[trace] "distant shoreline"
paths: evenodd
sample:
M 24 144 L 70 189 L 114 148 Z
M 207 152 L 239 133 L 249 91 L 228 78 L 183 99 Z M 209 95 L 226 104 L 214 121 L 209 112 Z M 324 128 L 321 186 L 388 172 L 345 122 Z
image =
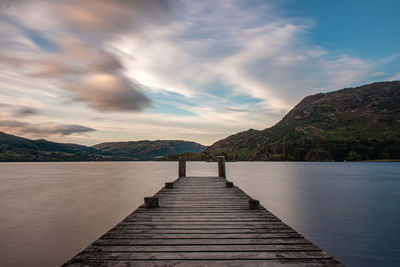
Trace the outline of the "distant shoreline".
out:
M 0 163 L 51 163 L 72 162 L 86 162 L 90 163 L 95 162 L 174 162 L 177 160 L 107 160 L 79 161 L 74 161 L 70 160 L 72 161 L 0 161 Z M 353 161 L 263 161 L 259 160 L 249 161 L 226 161 L 229 162 L 304 162 L 313 163 L 320 162 L 328 163 L 349 162 L 367 162 L 365 163 L 372 162 L 400 162 L 400 159 L 379 159 L 375 160 L 371 160 Z M 192 162 L 216 162 L 214 161 L 210 161 L 192 160 Z

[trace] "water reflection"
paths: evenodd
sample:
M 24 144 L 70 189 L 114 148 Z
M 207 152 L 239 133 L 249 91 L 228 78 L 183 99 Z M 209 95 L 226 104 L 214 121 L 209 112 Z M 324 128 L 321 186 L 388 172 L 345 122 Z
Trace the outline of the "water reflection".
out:
M 296 162 L 282 163 L 239 163 L 228 164 L 229 174 L 238 185 L 251 195 L 259 199 L 264 206 L 298 231 L 347 265 L 352 266 L 396 266 L 400 260 L 400 251 L 395 252 L 393 248 L 400 246 L 400 201 L 400 164 L 396 163 L 300 163 Z
M 0 257 L 4 266 L 57 266 L 81 250 L 120 221 L 142 203 L 144 196 L 151 195 L 158 191 L 166 182 L 174 180 L 177 176 L 177 162 L 80 162 L 78 163 L 0 163 Z M 288 224 L 348 266 L 396 266 L 400 260 L 400 163 L 311 163 L 289 162 L 235 162 L 227 164 L 227 177 L 247 193 L 260 201 L 268 209 Z M 187 172 L 189 176 L 217 176 L 217 163 L 195 162 L 187 162 Z
M 144 196 L 154 194 L 168 181 L 177 176 L 177 164 L 173 162 L 90 162 L 81 162 L 77 163 L 6 163 L 0 164 L 0 219 L 1 223 L 0 234 L 0 257 L 2 266 L 57 266 L 81 250 L 128 215 L 134 209 L 142 203 Z

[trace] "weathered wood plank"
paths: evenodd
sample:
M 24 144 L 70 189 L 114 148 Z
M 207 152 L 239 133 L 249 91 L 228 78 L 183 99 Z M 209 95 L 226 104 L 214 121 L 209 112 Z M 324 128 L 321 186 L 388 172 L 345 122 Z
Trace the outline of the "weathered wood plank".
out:
M 64 266 L 223 266 L 343 266 L 310 242 L 260 205 L 258 209 L 248 210 L 248 201 L 250 197 L 236 186 L 226 188 L 226 179 L 222 177 L 183 177 L 183 170 L 180 178 L 173 182 L 173 188 L 162 188 L 154 197 L 158 198 L 159 208 L 147 209 L 141 206 L 86 249 L 71 259 Z
M 294 231 L 290 227 L 286 226 L 277 225 L 259 226 L 238 226 L 234 225 L 224 226 L 201 226 L 179 225 L 153 225 L 151 226 L 139 225 L 132 223 L 134 224 L 121 225 L 117 226 L 110 230 L 114 232 L 121 231 L 130 231 L 145 230 L 149 231 L 153 230 L 155 231 L 166 230 L 170 229 L 171 230 L 188 231 L 197 230 L 202 232 L 206 232 L 209 230 L 213 232 L 219 232 L 223 230 L 230 232 L 241 232 L 238 230 L 243 229 L 243 231 L 253 231 L 253 232 L 257 231 L 262 233 L 277 232 L 277 231 L 282 232 L 287 232 Z
M 282 238 L 299 237 L 303 237 L 297 233 L 234 233 L 228 234 L 224 233 L 218 234 L 214 233 L 208 234 L 202 233 L 198 234 L 178 233 L 171 234 L 165 233 L 161 234 L 159 233 L 155 234 L 151 233 L 139 233 L 113 232 L 109 231 L 100 238 L 105 239 L 116 239 L 129 238 L 144 239 L 142 238 L 151 239 L 198 239 L 215 239 L 244 238 L 261 239 Z
M 89 259 L 76 262 L 72 261 L 67 265 L 72 267 L 91 266 L 99 266 L 106 267 L 110 266 L 114 267 L 125 266 L 146 267 L 151 266 L 169 266 L 192 267 L 206 267 L 210 266 L 219 267 L 224 267 L 228 266 L 233 267 L 241 267 L 245 266 L 260 267 L 272 267 L 281 266 L 304 267 L 331 266 L 329 267 L 338 266 L 344 266 L 333 259 L 324 259 L 302 258 L 297 259 L 276 259 L 272 260 L 258 259 L 247 259 L 232 260 L 234 259 L 220 260 L 211 259 L 205 260 L 167 260 L 163 259 L 139 260 L 89 260 Z
M 125 246 L 103 246 L 99 245 L 97 246 L 93 245 L 88 247 L 86 250 L 89 251 L 115 251 L 119 252 L 128 251 L 138 252 L 142 251 L 153 252 L 166 252 L 173 251 L 171 252 L 198 251 L 210 251 L 227 252 L 236 251 L 251 252 L 262 251 L 266 252 L 281 251 L 307 251 L 312 250 L 319 251 L 320 249 L 314 245 L 310 243 L 305 243 L 301 244 L 276 244 L 254 245 L 236 245 L 214 246 L 210 245 L 206 246 L 193 245 L 189 246 L 181 245 L 183 246 L 141 246 L 137 245 Z
M 131 214 L 131 215 L 139 213 L 145 213 L 150 215 L 155 214 L 183 214 L 202 215 L 206 215 L 208 214 L 213 215 L 217 214 L 222 215 L 224 214 L 229 215 L 235 215 L 239 214 L 248 215 L 265 215 L 267 216 L 272 214 L 268 212 L 261 210 L 256 210 L 250 211 L 247 209 L 234 209 L 218 210 L 203 209 L 205 208 L 197 209 L 168 209 L 168 208 L 149 210 L 147 211 L 141 208 L 138 208 L 135 212 Z
M 146 223 L 167 222 L 182 222 L 193 223 L 212 222 L 216 223 L 221 222 L 219 223 L 241 222 L 281 222 L 278 220 L 270 219 L 270 220 L 262 218 L 240 218 L 236 219 L 218 218 L 211 219 L 203 218 L 204 219 L 200 218 L 195 219 L 191 218 L 134 218 L 124 221 L 127 222 L 132 222 L 137 223 L 141 222 Z
M 160 224 L 164 223 L 171 224 L 190 224 L 194 225 L 203 224 L 221 224 L 219 225 L 228 224 L 246 224 L 246 225 L 250 224 L 254 225 L 265 224 L 284 224 L 283 222 L 275 218 L 267 218 L 251 217 L 245 218 L 247 217 L 232 218 L 232 219 L 220 217 L 221 218 L 213 218 L 207 219 L 206 217 L 202 218 L 189 218 L 184 216 L 178 217 L 169 216 L 164 218 L 160 217 L 159 218 L 139 217 L 129 217 L 120 224 L 133 224 L 133 223 L 137 224 L 141 221 L 144 224 L 148 223 L 149 225 L 154 224 Z
M 212 233 L 224 230 L 231 232 L 238 232 L 242 231 L 257 232 L 255 231 L 264 232 L 295 232 L 289 227 L 234 227 L 236 226 L 230 227 L 187 227 L 189 226 L 183 227 L 171 227 L 159 226 L 149 227 L 137 225 L 128 226 L 113 228 L 112 231 L 152 231 L 150 230 L 159 231 L 172 230 L 175 232 L 182 232 L 184 231 L 189 232 L 197 230 L 203 232 L 207 231 Z
M 214 219 L 214 218 L 218 219 L 222 218 L 226 219 L 247 218 L 262 218 L 267 220 L 269 219 L 273 219 L 280 220 L 274 216 L 269 216 L 262 214 L 245 214 L 241 213 L 229 214 L 222 214 L 216 213 L 212 214 L 206 213 L 205 215 L 200 213 L 201 214 L 194 214 L 190 213 L 184 214 L 179 214 L 164 213 L 158 214 L 152 213 L 154 214 L 140 213 L 135 213 L 127 217 L 127 219 L 144 218 L 151 218 L 155 219 L 160 218 L 170 218 L 168 217 L 176 218 L 199 219 L 207 218 L 210 219 Z
M 245 229 L 247 228 L 224 229 L 225 228 L 219 229 L 161 229 L 154 229 L 150 228 L 146 229 L 131 229 L 127 228 L 115 227 L 106 233 L 140 233 L 163 234 L 179 234 L 183 233 L 188 234 L 227 234 L 258 233 L 298 233 L 290 228 L 282 228 L 284 229 L 276 228 L 268 229 L 268 232 L 263 228 Z
M 156 252 L 141 252 L 139 253 L 125 252 L 84 251 L 76 256 L 76 260 L 84 259 L 105 260 L 109 259 L 130 260 L 156 259 L 163 260 L 175 260 L 186 259 L 197 260 L 220 259 L 266 259 L 264 260 L 273 259 L 291 259 L 302 258 L 325 259 L 332 259 L 329 255 L 322 251 L 292 251 L 266 252 L 262 251 L 252 252 L 217 252 L 209 251 L 205 252 L 199 251 L 171 252 L 166 253 Z
M 283 227 L 288 226 L 283 223 L 279 221 L 253 221 L 249 222 L 237 221 L 215 222 L 211 221 L 197 222 L 199 223 L 193 222 L 179 221 L 175 222 L 161 221 L 147 221 L 142 224 L 149 226 L 169 226 L 174 227 L 178 226 L 179 227 L 183 226 L 183 227 L 187 226 L 194 227 L 208 226 L 212 228 L 212 227 L 219 226 L 223 227 L 227 226 L 246 227 L 251 227 L 255 226 L 262 227 L 264 226 L 269 227 Z M 137 225 L 137 222 L 127 221 L 121 222 L 121 226 L 133 225 Z
M 101 238 L 94 242 L 93 245 L 158 245 L 168 245 L 172 246 L 177 245 L 217 245 L 255 245 L 278 244 L 288 244 L 295 243 L 293 244 L 305 243 L 309 244 L 311 242 L 300 237 L 294 237 L 292 238 L 273 238 L 265 239 L 238 238 L 234 239 L 230 238 L 222 239 L 150 239 L 136 239 L 132 238 L 122 239 L 105 239 Z

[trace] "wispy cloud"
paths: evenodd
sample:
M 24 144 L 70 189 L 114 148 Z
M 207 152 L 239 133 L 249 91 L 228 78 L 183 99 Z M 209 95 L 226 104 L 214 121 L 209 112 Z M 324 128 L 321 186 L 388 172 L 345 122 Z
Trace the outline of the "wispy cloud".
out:
M 18 107 L 15 111 L 14 113 L 16 117 L 23 117 L 33 115 L 39 114 L 41 112 L 38 109 L 30 107 Z
M 41 113 L 39 109 L 31 107 L 16 105 L 4 103 L 0 103 L 0 114 L 3 113 L 4 109 L 8 114 L 11 114 L 16 117 L 22 117 L 40 114 Z
M 393 76 L 388 79 L 391 81 L 393 81 L 400 80 L 400 73 L 398 73 Z
M 37 5 L 29 1 L 22 1 L 14 4 L 10 2 L 3 10 L 3 23 L 10 27 L 9 32 L 15 32 L 11 36 L 23 36 L 23 38 L 16 38 L 10 43 L 3 43 L 4 49 L 26 48 L 27 52 L 34 50 L 31 54 L 24 53 L 11 56 L 4 54 L 0 54 L 0 62 L 9 67 L 14 67 L 30 76 L 45 79 L 50 79 L 56 82 L 76 100 L 85 102 L 94 108 L 103 111 L 120 111 L 129 110 L 138 111 L 150 106 L 151 100 L 146 96 L 142 86 L 136 80 L 127 78 L 124 74 L 124 68 L 118 57 L 102 47 L 111 37 L 117 35 L 127 27 L 138 31 L 142 29 L 141 25 L 148 23 L 154 24 L 166 16 L 164 11 L 169 9 L 170 4 L 166 1 L 118 1 L 118 4 L 107 1 L 86 1 L 61 1 L 57 3 L 50 1 L 40 1 Z M 149 20 L 146 14 L 158 14 L 157 19 Z M 28 9 L 34 10 L 34 13 L 30 12 L 22 16 L 20 12 Z M 45 23 L 50 21 L 57 21 L 56 25 Z M 29 49 L 28 46 L 36 47 Z
M 44 0 L 3 1 L 0 7 L 0 86 L 5 89 L 0 93 L 1 101 L 14 105 L 7 114 L 12 119 L 0 126 L 16 132 L 44 134 L 91 133 L 101 139 L 123 136 L 130 139 L 145 138 L 183 138 L 190 136 L 201 142 L 208 144 L 226 135 L 249 128 L 266 128 L 274 123 L 304 96 L 371 81 L 376 77 L 386 77 L 380 67 L 398 56 L 394 55 L 381 59 L 364 58 L 348 50 L 342 52 L 334 51 L 310 40 L 310 32 L 316 24 L 310 18 L 292 17 L 279 11 L 278 2 L 256 1 L 249 3 L 237 0 L 218 1 L 170 0 L 62 0 L 58 1 Z M 13 121 L 22 115 L 28 122 Z M 94 125 L 98 132 L 90 128 L 78 125 Z M 65 126 L 66 119 L 77 125 Z M 110 127 L 120 130 L 110 133 Z M 102 120 L 91 120 L 101 116 Z M 34 121 L 38 116 L 42 121 Z M 55 121 L 52 125 L 45 121 Z
M 82 134 L 88 132 L 95 131 L 95 129 L 79 125 L 60 124 L 54 123 L 46 123 L 34 124 L 20 121 L 12 120 L 0 120 L 0 125 L 1 129 L 11 133 L 18 134 L 35 134 L 39 136 L 60 135 Z
M 115 2 L 104 0 L 74 0 L 70 1 L 64 1 L 55 8 L 62 15 L 66 22 L 74 31 L 83 32 L 89 34 L 100 35 L 103 39 L 106 34 L 114 35 L 123 32 L 130 31 L 141 32 L 146 30 L 149 25 L 157 25 L 165 20 L 172 12 L 173 8 L 177 1 L 165 0 L 148 0 L 144 1 L 138 0 L 119 0 Z
M 249 96 L 263 100 L 265 107 L 278 111 L 287 110 L 302 97 L 314 92 L 331 90 L 363 81 L 377 67 L 373 61 L 344 54 L 333 54 L 328 50 L 307 41 L 307 31 L 311 26 L 308 20 L 298 21 L 277 15 L 272 6 L 262 3 L 245 9 L 239 1 L 207 1 L 197 2 L 185 1 L 179 18 L 162 28 L 152 29 L 148 34 L 150 38 L 143 40 L 126 38 L 114 43 L 115 49 L 119 49 L 132 57 L 126 57 L 129 75 L 147 86 L 171 91 L 191 97 L 207 93 L 211 85 L 221 84 L 231 89 L 225 97 L 229 98 L 233 94 Z

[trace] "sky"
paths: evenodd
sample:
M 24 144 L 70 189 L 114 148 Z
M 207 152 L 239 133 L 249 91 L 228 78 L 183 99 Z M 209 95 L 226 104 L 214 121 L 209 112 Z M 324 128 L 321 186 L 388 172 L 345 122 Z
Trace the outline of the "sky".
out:
M 0 131 L 29 138 L 92 145 L 102 142 L 140 140 L 173 139 L 193 141 L 209 145 L 229 135 L 252 128 L 261 130 L 274 125 L 305 96 L 379 81 L 400 80 L 400 1 L 344 0 L 329 1 L 313 0 L 273 0 L 269 1 L 213 0 L 58 0 L 0 0 Z

